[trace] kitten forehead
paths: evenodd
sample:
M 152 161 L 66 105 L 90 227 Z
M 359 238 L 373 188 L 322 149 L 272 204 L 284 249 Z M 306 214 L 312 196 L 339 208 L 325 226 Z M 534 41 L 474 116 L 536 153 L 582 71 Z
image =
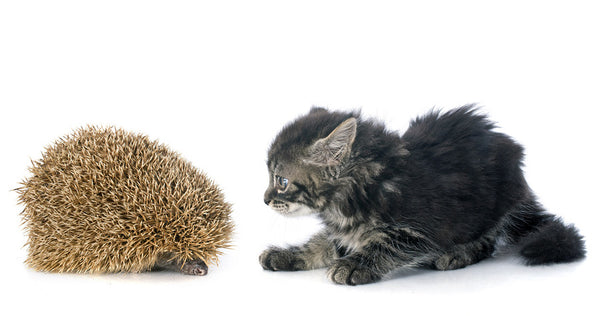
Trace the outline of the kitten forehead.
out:
M 282 161 L 276 164 L 275 164 L 273 169 L 271 169 L 274 175 L 278 175 L 284 177 L 294 179 L 298 179 L 303 178 L 306 173 L 306 169 L 301 165 L 296 164 L 298 163 Z
M 361 113 L 355 112 L 350 112 L 346 113 L 340 112 L 332 112 L 322 108 L 314 108 L 309 113 L 298 118 L 283 128 L 271 145 L 268 154 L 269 167 L 275 167 L 270 163 L 277 159 L 292 162 L 298 161 L 298 158 L 306 154 L 307 148 L 319 139 L 326 137 L 343 122 L 352 117 L 359 118 Z

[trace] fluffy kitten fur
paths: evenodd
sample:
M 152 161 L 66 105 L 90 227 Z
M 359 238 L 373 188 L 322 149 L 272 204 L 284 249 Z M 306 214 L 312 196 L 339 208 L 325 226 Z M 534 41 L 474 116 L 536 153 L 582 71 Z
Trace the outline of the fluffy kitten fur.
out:
M 508 244 L 516 247 L 527 265 L 535 265 L 573 261 L 585 257 L 584 241 L 574 226 L 567 226 L 556 216 L 546 213 L 526 183 L 522 172 L 523 148 L 506 135 L 494 131 L 494 124 L 472 106 L 466 106 L 444 113 L 435 111 L 413 120 L 404 135 L 386 130 L 381 122 L 363 119 L 358 112 L 333 112 L 315 107 L 307 114 L 283 128 L 272 144 L 268 154 L 268 166 L 271 180 L 264 197 L 266 204 L 284 215 L 315 214 L 322 219 L 326 227 L 303 245 L 286 248 L 272 247 L 264 251 L 258 259 L 265 270 L 304 270 L 328 267 L 328 277 L 335 283 L 353 285 L 376 282 L 395 269 L 410 267 L 428 267 L 440 270 L 458 269 L 490 257 L 499 246 Z

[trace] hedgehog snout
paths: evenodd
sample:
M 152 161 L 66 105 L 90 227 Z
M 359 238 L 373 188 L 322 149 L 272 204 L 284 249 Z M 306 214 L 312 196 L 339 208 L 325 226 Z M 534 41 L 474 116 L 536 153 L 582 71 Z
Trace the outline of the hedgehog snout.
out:
M 198 259 L 197 260 L 193 260 L 189 261 L 186 262 L 181 269 L 181 270 L 184 274 L 191 275 L 203 276 L 207 274 L 208 272 L 208 267 L 202 260 Z

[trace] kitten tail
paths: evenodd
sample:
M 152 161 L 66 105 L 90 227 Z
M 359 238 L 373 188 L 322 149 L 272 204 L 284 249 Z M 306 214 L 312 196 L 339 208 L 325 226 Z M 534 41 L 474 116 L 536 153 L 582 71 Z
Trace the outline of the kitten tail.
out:
M 563 263 L 575 261 L 584 257 L 586 252 L 583 238 L 578 231 L 573 225 L 565 225 L 559 217 L 551 216 L 544 221 L 532 232 L 523 238 L 521 242 L 522 247 L 519 254 L 524 258 L 526 265 L 540 265 L 556 263 Z

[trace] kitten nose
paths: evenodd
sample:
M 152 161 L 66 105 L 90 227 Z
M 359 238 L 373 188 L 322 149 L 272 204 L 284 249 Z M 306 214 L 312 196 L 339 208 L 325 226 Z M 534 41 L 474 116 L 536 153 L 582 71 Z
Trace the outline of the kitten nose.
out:
M 272 200 L 273 200 L 275 191 L 271 189 L 267 189 L 267 190 L 264 195 L 264 201 L 266 205 L 269 205 Z

